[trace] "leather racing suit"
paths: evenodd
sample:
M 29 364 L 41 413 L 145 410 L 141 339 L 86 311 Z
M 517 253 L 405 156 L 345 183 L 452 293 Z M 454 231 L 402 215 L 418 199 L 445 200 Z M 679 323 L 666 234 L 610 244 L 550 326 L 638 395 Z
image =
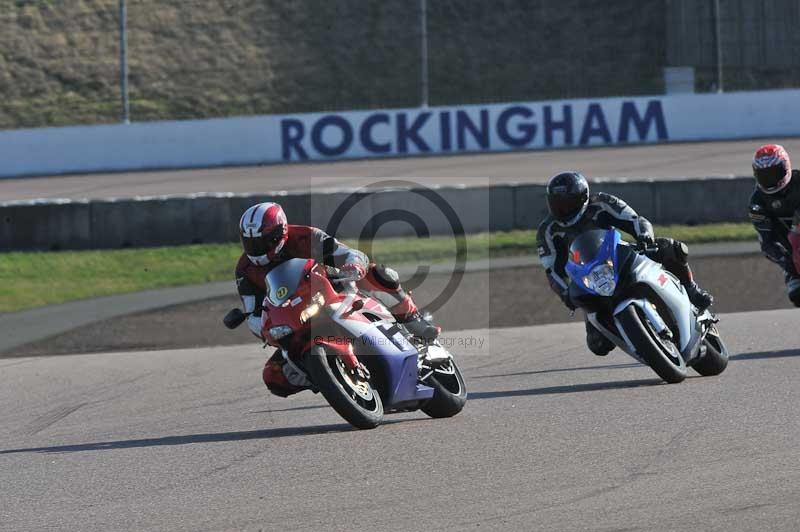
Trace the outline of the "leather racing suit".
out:
M 655 238 L 652 224 L 645 218 L 639 215 L 622 200 L 612 195 L 600 192 L 590 196 L 589 203 L 581 216 L 574 224 L 567 226 L 562 225 L 549 216 L 539 226 L 537 237 L 538 254 L 551 287 L 571 310 L 576 309 L 569 297 L 569 279 L 565 269 L 569 253 L 569 245 L 575 237 L 587 230 L 616 228 L 632 236 L 638 241 L 647 241 L 656 243 L 659 251 L 650 258 L 659 262 L 670 272 L 678 278 L 690 294 L 697 290 L 688 261 L 688 248 L 684 243 L 668 238 Z M 590 350 L 598 355 L 605 355 L 615 346 L 586 320 L 587 342 Z
M 749 217 L 757 232 L 763 254 L 771 261 L 779 265 L 783 269 L 789 299 L 796 306 L 800 307 L 800 170 L 792 170 L 792 180 L 784 190 L 771 194 L 767 194 L 757 187 L 751 197 L 749 208 Z
M 266 292 L 265 277 L 272 267 L 290 258 L 312 258 L 323 265 L 339 268 L 356 267 L 367 274 L 357 283 L 359 290 L 383 303 L 399 322 L 406 322 L 419 313 L 411 297 L 404 292 L 399 282 L 399 277 L 395 271 L 382 265 L 372 264 L 364 253 L 346 246 L 320 229 L 302 225 L 288 225 L 288 238 L 278 256 L 263 266 L 253 264 L 245 253 L 240 257 L 235 270 L 237 288 L 245 313 L 249 313 L 247 324 L 252 333 L 263 340 L 261 333 L 263 302 Z M 279 349 L 268 361 L 263 372 L 264 382 L 272 393 L 284 397 L 307 388 L 309 384 L 304 376 L 297 374 L 285 361 Z

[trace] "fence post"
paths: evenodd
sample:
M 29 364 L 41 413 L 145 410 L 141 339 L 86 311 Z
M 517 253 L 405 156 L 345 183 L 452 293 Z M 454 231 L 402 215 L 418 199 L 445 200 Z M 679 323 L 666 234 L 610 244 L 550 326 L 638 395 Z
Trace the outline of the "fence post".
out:
M 722 53 L 721 34 L 721 25 L 720 2 L 719 0 L 713 0 L 713 6 L 714 30 L 715 50 L 716 78 L 717 92 L 724 92 L 723 79 Z
M 119 15 L 120 25 L 119 29 L 120 35 L 120 85 L 122 105 L 122 121 L 127 124 L 130 123 L 130 115 L 128 85 L 128 68 L 127 45 L 127 11 L 126 0 L 119 0 Z
M 420 8 L 421 14 L 420 18 L 421 30 L 421 107 L 428 107 L 428 82 L 429 84 L 428 61 L 427 22 L 427 0 L 420 0 Z

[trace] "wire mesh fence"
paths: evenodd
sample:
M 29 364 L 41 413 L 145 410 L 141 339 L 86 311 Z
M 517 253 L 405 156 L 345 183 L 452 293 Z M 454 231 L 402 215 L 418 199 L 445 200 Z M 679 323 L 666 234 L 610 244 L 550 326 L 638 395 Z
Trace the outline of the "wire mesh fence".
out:
M 423 99 L 423 57 L 427 57 L 428 105 L 441 105 L 664 93 L 675 90 L 719 91 L 718 66 L 721 65 L 724 91 L 800 87 L 800 3 L 795 0 L 499 0 L 199 0 L 127 0 L 127 49 L 131 121 L 219 117 L 239 115 L 419 106 Z M 0 128 L 10 128 L 117 122 L 121 120 L 120 0 L 0 0 Z M 427 54 L 422 53 L 424 33 L 427 40 Z M 719 40 L 713 29 L 719 20 Z

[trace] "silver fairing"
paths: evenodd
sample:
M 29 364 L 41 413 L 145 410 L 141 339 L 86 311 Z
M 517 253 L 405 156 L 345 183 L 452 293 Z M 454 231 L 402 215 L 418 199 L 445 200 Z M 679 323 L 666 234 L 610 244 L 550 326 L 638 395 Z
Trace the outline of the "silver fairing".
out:
M 644 256 L 638 256 L 629 274 L 633 283 L 648 285 L 658 296 L 670 310 L 679 330 L 677 331 L 680 338 L 679 350 L 685 355 L 687 348 L 694 338 L 693 332 L 696 322 L 692 306 L 685 290 L 676 277 L 664 269 L 662 265 Z M 630 305 L 635 304 L 644 310 L 646 314 L 654 314 L 653 324 L 657 326 L 656 321 L 662 321 L 646 301 L 640 298 L 633 298 L 621 302 L 614 311 L 615 315 Z

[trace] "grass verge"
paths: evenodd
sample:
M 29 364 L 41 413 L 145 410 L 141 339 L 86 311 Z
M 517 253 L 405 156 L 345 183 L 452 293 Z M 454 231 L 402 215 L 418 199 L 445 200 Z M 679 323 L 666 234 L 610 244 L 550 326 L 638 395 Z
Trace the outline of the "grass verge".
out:
M 0 312 L 9 312 L 75 300 L 152 289 L 230 279 L 233 292 L 233 268 L 241 252 L 238 243 L 116 250 L 7 253 L 0 255 Z M 408 238 L 377 239 L 372 242 L 348 242 L 367 253 L 374 261 L 392 264 L 446 261 L 456 255 L 456 241 L 451 237 L 433 237 L 428 239 Z M 536 233 L 532 229 L 508 232 L 466 235 L 468 260 L 535 254 Z M 666 226 L 658 228 L 657 235 L 669 236 L 691 243 L 755 240 L 755 233 L 750 224 L 715 224 L 698 226 Z

